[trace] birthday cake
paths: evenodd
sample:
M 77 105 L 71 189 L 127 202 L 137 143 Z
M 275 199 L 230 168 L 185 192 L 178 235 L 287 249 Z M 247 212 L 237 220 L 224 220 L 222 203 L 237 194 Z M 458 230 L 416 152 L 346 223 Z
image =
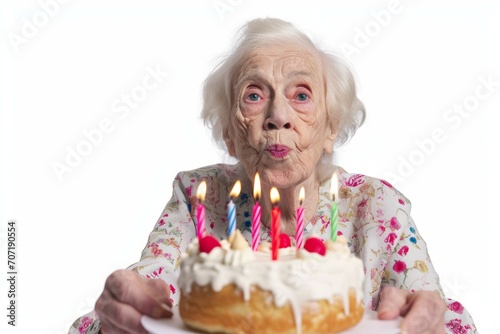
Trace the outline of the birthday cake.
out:
M 364 275 L 362 261 L 349 252 L 345 238 L 339 236 L 335 242 L 328 240 L 324 243 L 320 238 L 310 237 L 305 241 L 304 248 L 286 247 L 279 249 L 278 259 L 273 261 L 269 244 L 261 244 L 258 251 L 253 251 L 238 230 L 229 239 L 220 241 L 210 235 L 195 239 L 189 246 L 186 253 L 182 255 L 179 282 L 181 292 L 179 308 L 182 320 L 188 327 L 210 333 L 304 333 L 336 333 L 356 325 L 363 317 L 362 290 Z

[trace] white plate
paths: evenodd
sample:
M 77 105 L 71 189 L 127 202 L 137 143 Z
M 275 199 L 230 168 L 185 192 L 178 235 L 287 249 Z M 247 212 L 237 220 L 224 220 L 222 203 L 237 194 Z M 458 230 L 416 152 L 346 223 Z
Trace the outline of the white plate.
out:
M 364 334 L 368 333 L 373 334 L 400 334 L 399 325 L 402 318 L 394 320 L 377 320 L 377 312 L 365 310 L 362 321 L 352 328 L 343 332 L 347 334 Z M 150 334 L 175 334 L 198 333 L 185 327 L 178 313 L 178 309 L 177 307 L 173 309 L 174 316 L 170 319 L 155 319 L 145 316 L 142 317 L 141 322 L 145 329 L 149 331 Z

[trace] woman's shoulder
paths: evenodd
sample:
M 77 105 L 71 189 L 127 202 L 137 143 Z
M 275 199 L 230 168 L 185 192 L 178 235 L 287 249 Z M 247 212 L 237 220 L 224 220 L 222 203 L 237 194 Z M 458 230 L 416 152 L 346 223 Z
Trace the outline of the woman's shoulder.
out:
M 180 171 L 176 176 L 174 182 L 184 187 L 192 185 L 199 184 L 202 180 L 206 180 L 208 188 L 226 188 L 228 185 L 233 184 L 238 177 L 238 165 L 219 163 L 220 164 L 209 165 L 190 170 Z
M 340 192 L 339 195 L 340 197 L 348 195 L 356 195 L 362 197 L 370 196 L 385 201 L 395 201 L 402 205 L 410 207 L 411 203 L 409 199 L 390 183 L 383 179 L 359 173 L 348 172 L 342 168 L 338 167 L 337 169 L 339 177 Z
M 182 178 L 180 179 L 189 178 L 194 178 L 198 179 L 209 178 L 232 179 L 237 175 L 238 165 L 220 163 L 216 164 L 199 167 L 195 169 L 181 171 L 177 174 L 177 178 Z

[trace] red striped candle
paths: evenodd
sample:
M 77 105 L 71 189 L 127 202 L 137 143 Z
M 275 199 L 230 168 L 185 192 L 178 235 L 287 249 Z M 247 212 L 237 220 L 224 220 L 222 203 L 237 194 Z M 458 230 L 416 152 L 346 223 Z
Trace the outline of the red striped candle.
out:
M 277 188 L 273 187 L 270 192 L 271 200 L 273 207 L 271 215 L 272 219 L 271 229 L 272 241 L 272 260 L 274 261 L 278 259 L 278 256 L 280 240 L 279 236 L 280 234 L 280 222 L 281 212 L 278 205 L 280 199 L 279 194 Z

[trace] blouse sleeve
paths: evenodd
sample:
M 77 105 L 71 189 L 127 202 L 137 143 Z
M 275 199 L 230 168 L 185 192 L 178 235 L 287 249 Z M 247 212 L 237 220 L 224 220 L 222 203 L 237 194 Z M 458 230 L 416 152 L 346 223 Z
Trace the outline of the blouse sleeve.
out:
M 179 301 L 179 295 L 177 285 L 181 255 L 187 248 L 189 244 L 195 237 L 195 223 L 193 217 L 197 201 L 196 196 L 192 196 L 192 185 L 196 180 L 185 173 L 179 173 L 174 181 L 172 197 L 166 206 L 150 234 L 146 246 L 142 252 L 141 261 L 127 268 L 135 271 L 142 276 L 149 278 L 161 278 L 170 285 L 171 295 L 171 301 L 175 304 Z
M 127 268 L 136 272 L 140 275 L 144 277 L 156 279 L 162 279 L 170 285 L 171 295 L 171 299 L 174 304 L 178 303 L 179 295 L 177 285 L 177 280 L 179 273 L 180 254 L 186 249 L 188 245 L 195 236 L 195 226 L 191 214 L 191 209 L 197 206 L 191 204 L 196 201 L 196 197 L 191 196 L 192 184 L 195 180 L 184 173 L 179 173 L 176 177 L 173 183 L 173 190 L 171 199 L 167 204 L 149 236 L 148 241 L 142 253 L 140 261 Z M 100 326 L 97 314 L 93 311 L 75 320 L 69 330 L 68 334 L 99 334 Z
M 410 291 L 415 291 L 424 290 L 437 292 L 447 304 L 447 309 L 445 315 L 445 326 L 447 333 L 459 334 L 474 333 L 478 333 L 471 316 L 465 308 L 457 301 L 446 298 L 440 285 L 439 278 L 433 266 L 429 256 L 426 244 L 417 229 L 413 220 L 409 215 L 410 209 L 410 203 L 405 199 L 405 203 L 407 206 L 408 219 L 402 220 L 393 219 L 392 224 L 394 236 L 392 238 L 389 233 L 386 245 L 390 250 L 386 269 L 382 277 L 382 286 L 389 285 Z M 406 222 L 401 227 L 397 226 L 402 221 Z M 405 197 L 400 195 L 400 199 Z

